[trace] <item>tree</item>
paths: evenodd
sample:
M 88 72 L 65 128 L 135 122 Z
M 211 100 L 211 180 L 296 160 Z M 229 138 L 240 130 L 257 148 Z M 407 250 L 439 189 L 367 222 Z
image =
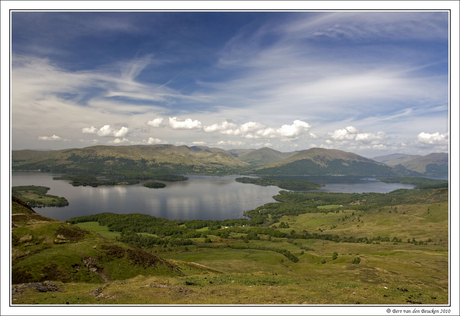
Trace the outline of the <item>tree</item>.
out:
M 332 259 L 335 260 L 337 259 L 338 255 L 337 251 L 336 253 L 335 251 L 332 255 Z

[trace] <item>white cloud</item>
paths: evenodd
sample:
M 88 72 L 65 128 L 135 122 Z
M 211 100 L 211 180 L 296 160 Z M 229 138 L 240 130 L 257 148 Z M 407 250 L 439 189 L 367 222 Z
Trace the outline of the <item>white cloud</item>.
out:
M 99 131 L 96 133 L 100 136 L 107 136 L 111 135 L 113 131 L 112 130 L 110 126 L 111 125 L 106 125 L 102 127 L 101 127 Z
M 354 127 L 350 126 L 348 128 L 335 130 L 331 135 L 332 138 L 337 141 L 346 140 L 351 140 L 355 138 L 356 137 L 356 133 L 354 131 Z
M 384 132 L 380 131 L 376 133 L 360 133 L 356 134 L 356 136 L 355 140 L 357 141 L 366 142 L 370 142 L 378 140 L 382 140 L 386 138 L 386 134 Z
M 249 122 L 242 124 L 237 130 L 236 135 L 243 134 L 243 135 L 248 133 L 257 131 L 264 128 L 265 126 L 266 125 L 256 122 Z
M 365 143 L 374 142 L 379 140 L 383 140 L 387 137 L 385 133 L 381 131 L 374 133 L 363 133 L 359 131 L 359 130 L 352 126 L 348 126 L 347 128 L 335 130 L 333 133 L 329 133 L 330 137 L 335 141 L 340 142 L 344 142 L 348 141 L 353 140 Z M 333 143 L 330 141 L 325 141 L 328 143 Z
M 129 140 L 125 138 L 121 139 L 117 138 L 108 142 L 110 144 L 114 143 L 112 144 L 115 144 L 128 143 L 129 141 Z
M 84 128 L 82 129 L 82 133 L 93 134 L 94 134 L 98 131 L 97 130 L 94 126 L 89 127 L 91 128 Z
M 119 130 L 115 130 L 109 125 L 105 125 L 98 130 L 93 125 L 89 128 L 84 128 L 82 129 L 82 133 L 93 134 L 98 133 L 96 134 L 100 136 L 103 137 L 111 136 L 116 137 L 124 137 L 128 134 L 130 130 L 128 127 L 122 126 Z
M 146 142 L 149 144 L 157 144 L 166 143 L 160 139 L 156 138 L 149 137 L 148 141 Z
M 64 139 L 56 135 L 51 135 L 53 136 L 39 136 L 38 138 L 39 140 L 50 141 L 69 141 L 68 139 Z
M 235 146 L 241 146 L 245 144 L 245 142 L 239 141 L 235 141 L 230 140 L 226 141 L 220 141 L 216 144 L 219 146 L 224 146 L 228 145 Z
M 257 135 L 264 138 L 274 138 L 278 135 L 276 135 L 276 130 L 272 128 L 264 128 L 266 129 L 261 129 L 256 132 Z
M 230 120 L 219 124 L 208 125 L 202 129 L 206 132 L 215 132 L 219 131 L 221 134 L 237 136 L 248 139 L 254 139 L 267 138 L 271 139 L 275 138 L 296 139 L 306 133 L 311 127 L 308 123 L 296 119 L 291 125 L 282 125 L 280 128 L 276 129 L 267 126 L 261 123 L 253 121 L 247 122 L 238 126 Z M 314 134 L 310 132 L 309 136 L 313 138 L 318 137 Z
M 169 120 L 169 126 L 174 129 L 183 129 L 187 130 L 194 129 L 201 129 L 202 125 L 201 121 L 195 120 L 191 120 L 193 119 L 188 118 L 182 121 L 177 119 L 177 117 L 170 117 Z
M 120 130 L 116 131 L 113 132 L 113 136 L 116 137 L 125 137 L 129 132 L 129 128 L 123 126 Z
M 197 146 L 201 146 L 206 145 L 206 142 L 202 141 L 193 141 L 192 144 Z
M 296 138 L 303 134 L 303 133 L 308 131 L 311 127 L 308 123 L 299 120 L 295 120 L 292 125 L 284 125 L 279 129 L 276 131 L 283 137 L 292 138 Z
M 208 126 L 204 126 L 203 129 L 203 131 L 208 133 L 215 132 L 219 131 L 222 132 L 229 130 L 233 130 L 236 129 L 237 125 L 232 121 L 231 120 L 227 120 L 219 124 L 217 123 Z
M 438 132 L 432 134 L 423 132 L 419 133 L 421 134 L 418 134 L 417 138 L 420 143 L 427 144 L 437 144 L 435 145 L 447 144 L 448 139 L 448 135 L 447 133 L 443 134 L 441 134 Z
M 152 127 L 160 127 L 164 119 L 160 117 L 158 117 L 154 119 L 147 122 L 146 124 Z

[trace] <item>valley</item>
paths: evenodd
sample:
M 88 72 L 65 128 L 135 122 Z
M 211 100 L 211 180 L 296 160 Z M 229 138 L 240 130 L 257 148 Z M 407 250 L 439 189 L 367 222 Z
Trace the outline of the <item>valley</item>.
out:
M 445 305 L 450 302 L 449 257 L 450 238 L 448 181 L 425 178 L 401 167 L 395 168 L 348 153 L 324 150 L 301 152 L 265 166 L 242 161 L 231 166 L 203 161 L 218 153 L 220 161 L 239 155 L 204 148 L 182 149 L 190 164 L 172 160 L 169 166 L 184 163 L 178 170 L 192 170 L 198 166 L 206 174 L 214 169 L 219 175 L 232 171 L 245 171 L 249 175 L 268 169 L 267 178 L 242 177 L 231 180 L 249 190 L 262 186 L 279 186 L 272 201 L 246 211 L 241 218 L 207 219 L 172 219 L 133 212 L 125 213 L 97 212 L 60 221 L 40 215 L 18 198 L 12 197 L 12 304 L 110 304 L 167 305 L 194 304 L 311 305 L 356 304 L 381 305 Z M 161 187 L 158 177 L 181 176 L 157 157 L 137 156 L 139 148 L 123 148 L 133 156 L 123 156 L 106 148 L 100 153 L 93 153 L 79 161 L 76 149 L 70 153 L 61 151 L 54 156 L 41 154 L 14 160 L 16 169 L 55 168 L 74 181 L 98 167 L 97 177 L 153 181 L 152 187 Z M 358 193 L 322 192 L 317 190 L 320 184 L 295 180 L 277 180 L 268 177 L 273 170 L 298 170 L 294 166 L 311 170 L 314 175 L 326 172 L 356 175 L 358 169 L 372 171 L 368 176 L 380 176 L 380 181 L 414 185 L 413 189 L 399 189 L 384 193 L 368 192 Z M 191 179 L 168 183 L 164 189 L 145 192 L 163 192 L 168 189 L 171 183 L 185 184 Z M 116 184 L 119 188 L 140 186 Z M 84 190 L 100 190 L 90 186 Z M 71 190 L 80 189 L 71 183 Z M 293 191 L 302 187 L 310 190 Z

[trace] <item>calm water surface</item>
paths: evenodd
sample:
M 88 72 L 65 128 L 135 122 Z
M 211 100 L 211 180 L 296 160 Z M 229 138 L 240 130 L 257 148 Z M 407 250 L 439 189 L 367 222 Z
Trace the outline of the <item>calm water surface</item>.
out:
M 13 172 L 12 186 L 29 185 L 39 185 L 49 187 L 48 194 L 65 197 L 69 202 L 69 206 L 60 208 L 54 207 L 34 208 L 38 213 L 44 216 L 60 220 L 66 220 L 73 217 L 89 215 L 105 212 L 122 214 L 131 213 L 140 213 L 168 219 L 182 219 L 186 220 L 197 219 L 219 220 L 241 218 L 244 211 L 250 210 L 267 203 L 276 202 L 272 197 L 281 190 L 274 186 L 264 187 L 251 184 L 238 183 L 234 179 L 240 176 L 188 176 L 190 180 L 177 182 L 165 182 L 168 187 L 161 189 L 151 189 L 143 187 L 142 183 L 135 185 L 103 186 L 95 187 L 73 187 L 68 180 L 52 180 L 57 174 L 34 172 Z M 372 178 L 352 177 L 303 177 L 304 180 L 326 184 L 318 191 L 329 192 L 341 192 L 352 193 L 373 192 L 386 193 L 401 188 L 412 189 L 414 185 L 391 183 L 384 183 Z

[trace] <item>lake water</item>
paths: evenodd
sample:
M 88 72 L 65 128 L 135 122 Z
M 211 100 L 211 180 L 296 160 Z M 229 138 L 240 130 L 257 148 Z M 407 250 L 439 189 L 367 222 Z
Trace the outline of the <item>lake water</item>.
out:
M 64 197 L 69 201 L 69 206 L 60 208 L 56 207 L 35 208 L 36 212 L 44 216 L 64 221 L 70 218 L 106 212 L 121 214 L 132 213 L 140 213 L 162 218 L 191 220 L 192 219 L 220 220 L 242 218 L 244 211 L 250 210 L 267 203 L 275 201 L 272 197 L 282 190 L 274 186 L 265 187 L 237 182 L 233 179 L 240 176 L 187 176 L 190 180 L 177 182 L 166 182 L 166 188 L 160 189 L 151 189 L 143 187 L 142 183 L 135 185 L 103 186 L 95 187 L 73 187 L 68 180 L 52 180 L 57 174 L 34 172 L 12 172 L 12 186 L 31 185 L 39 185 L 49 187 L 48 194 Z M 315 191 L 352 193 L 373 192 L 386 193 L 401 188 L 412 189 L 414 185 L 394 183 L 383 183 L 374 178 L 352 177 L 303 177 L 304 180 L 325 184 L 322 188 Z

